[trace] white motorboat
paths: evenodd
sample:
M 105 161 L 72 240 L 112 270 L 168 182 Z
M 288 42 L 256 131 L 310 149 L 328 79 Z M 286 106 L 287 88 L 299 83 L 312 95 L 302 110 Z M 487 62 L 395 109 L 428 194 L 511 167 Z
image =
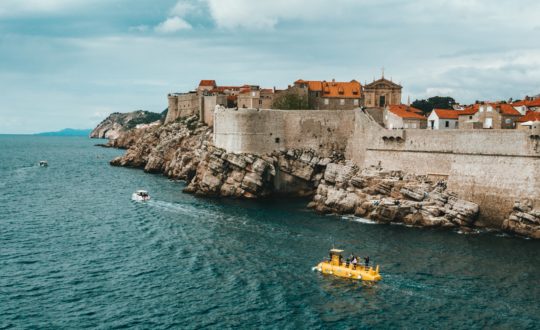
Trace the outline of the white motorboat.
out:
M 150 200 L 151 197 L 150 196 L 146 190 L 138 190 L 132 194 L 132 200 L 139 201 L 145 201 Z
M 46 167 L 48 166 L 48 162 L 46 160 L 43 160 L 39 161 L 39 166 L 42 167 Z

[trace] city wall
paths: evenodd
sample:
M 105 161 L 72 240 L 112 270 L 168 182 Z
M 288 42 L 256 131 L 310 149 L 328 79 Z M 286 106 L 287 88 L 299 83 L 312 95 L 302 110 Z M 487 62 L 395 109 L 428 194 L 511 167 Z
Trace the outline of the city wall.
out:
M 340 149 L 344 150 L 354 131 L 354 112 L 350 110 L 346 111 L 324 110 L 282 110 L 230 109 L 217 107 L 214 113 L 214 143 L 230 152 L 263 154 L 284 148 L 311 148 L 324 155 Z
M 490 226 L 498 227 L 509 213 L 515 200 L 528 197 L 533 200 L 536 206 L 540 207 L 540 131 L 502 130 L 386 130 L 379 125 L 367 114 L 359 110 L 333 110 L 327 111 L 287 110 L 219 109 L 215 111 L 214 140 L 216 145 L 229 151 L 262 154 L 283 148 L 312 148 L 326 155 L 336 149 L 346 150 L 346 157 L 362 167 L 373 165 L 393 170 L 400 170 L 447 180 L 449 188 L 463 198 L 478 203 L 481 209 L 481 221 Z

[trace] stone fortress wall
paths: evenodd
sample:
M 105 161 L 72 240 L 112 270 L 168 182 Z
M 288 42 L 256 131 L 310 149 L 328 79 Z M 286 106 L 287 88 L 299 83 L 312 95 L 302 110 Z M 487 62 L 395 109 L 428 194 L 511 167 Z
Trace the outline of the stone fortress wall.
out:
M 540 131 L 498 130 L 458 130 L 454 131 L 418 130 L 386 130 L 379 125 L 367 114 L 359 110 L 285 110 L 225 109 L 217 107 L 214 116 L 214 144 L 230 152 L 262 154 L 285 148 L 311 148 L 325 155 L 337 149 L 345 150 L 346 156 L 362 168 L 373 165 L 392 170 L 401 170 L 412 173 L 447 179 L 449 188 L 463 198 L 479 204 L 482 211 L 480 220 L 491 226 L 500 226 L 505 217 L 511 212 L 514 201 L 523 198 L 532 199 L 536 207 L 540 206 Z
M 353 111 L 317 110 L 268 110 L 246 109 L 230 109 L 217 107 L 214 114 L 214 143 L 230 152 L 262 154 L 285 148 L 289 149 L 296 148 L 311 148 L 323 155 L 327 155 L 335 150 L 344 150 L 354 131 L 354 119 L 355 115 Z

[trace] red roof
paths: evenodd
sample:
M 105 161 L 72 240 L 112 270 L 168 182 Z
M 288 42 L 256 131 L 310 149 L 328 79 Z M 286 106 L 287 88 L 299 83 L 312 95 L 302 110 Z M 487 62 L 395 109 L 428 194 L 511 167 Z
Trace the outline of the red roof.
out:
M 474 104 L 474 105 L 467 107 L 464 110 L 460 111 L 459 112 L 458 116 L 465 115 L 474 115 L 479 110 L 480 104 Z
M 521 106 L 523 105 L 529 107 L 540 107 L 540 98 L 535 98 L 537 99 L 529 100 L 525 100 L 517 102 L 515 102 L 511 105 L 516 106 Z
M 514 108 L 513 105 L 504 103 L 486 103 L 484 104 L 475 104 L 471 106 L 466 108 L 462 111 L 458 111 L 458 116 L 465 115 L 473 115 L 479 111 L 480 106 L 485 105 L 489 105 L 496 109 L 502 114 L 504 115 L 521 116 L 521 113 Z
M 210 87 L 216 87 L 216 81 L 214 80 L 201 80 L 199 84 L 199 86 Z
M 405 119 L 413 119 L 428 120 L 424 116 L 420 114 L 422 112 L 419 109 L 405 105 L 401 104 L 403 105 L 390 105 L 388 106 L 388 110 L 398 116 Z
M 494 105 L 493 106 L 498 108 L 500 109 L 500 113 L 505 115 L 520 116 L 521 116 L 521 113 L 518 111 L 510 104 L 500 103 L 502 104 Z
M 440 119 L 456 119 L 457 121 L 459 114 L 464 111 L 462 111 L 445 109 L 433 109 L 433 110 Z
M 530 111 L 528 111 L 524 116 L 517 120 L 518 122 L 539 121 L 540 121 L 540 112 Z
M 295 80 L 295 84 L 307 84 L 309 91 L 316 91 L 323 92 L 321 96 L 325 98 L 361 98 L 361 94 L 362 90 L 361 84 L 357 81 L 353 80 L 349 82 L 323 81 L 307 81 L 300 79 L 296 81 Z

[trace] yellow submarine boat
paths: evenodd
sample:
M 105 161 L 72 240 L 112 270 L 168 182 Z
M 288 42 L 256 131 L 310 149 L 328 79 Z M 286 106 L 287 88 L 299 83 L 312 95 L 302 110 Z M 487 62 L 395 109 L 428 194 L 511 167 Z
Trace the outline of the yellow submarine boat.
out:
M 335 249 L 330 249 L 330 261 L 326 260 L 319 263 L 315 268 L 318 271 L 324 274 L 328 274 L 340 277 L 358 280 L 375 282 L 383 279 L 379 273 L 379 267 L 377 264 L 376 268 L 366 266 L 358 264 L 359 265 L 346 264 L 343 260 L 342 254 L 343 250 Z

